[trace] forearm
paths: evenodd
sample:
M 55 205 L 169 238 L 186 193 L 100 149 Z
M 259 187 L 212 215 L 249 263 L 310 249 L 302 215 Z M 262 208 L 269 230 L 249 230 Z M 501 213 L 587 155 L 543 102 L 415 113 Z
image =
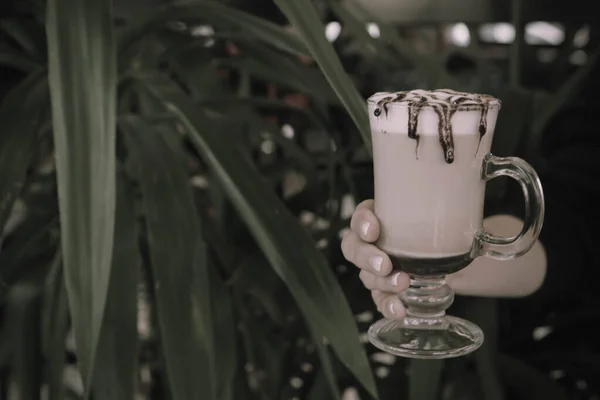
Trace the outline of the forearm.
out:
M 448 276 L 447 281 L 457 294 L 484 297 L 520 297 L 529 295 L 536 291 L 543 283 L 546 272 L 546 254 L 542 244 L 538 241 L 528 253 L 516 259 L 502 261 L 484 257 L 478 258 L 470 265 L 457 273 Z M 523 222 L 513 216 L 505 215 L 498 215 L 486 219 L 484 223 L 486 230 L 497 235 L 510 236 L 517 234 L 522 227 Z

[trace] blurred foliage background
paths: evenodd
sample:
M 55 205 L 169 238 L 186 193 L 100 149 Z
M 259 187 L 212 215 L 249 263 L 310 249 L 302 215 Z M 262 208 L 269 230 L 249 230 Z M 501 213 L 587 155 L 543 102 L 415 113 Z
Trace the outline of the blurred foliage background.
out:
M 146 0 L 81 2 L 76 0 L 4 1 L 0 6 L 0 228 L 0 399 L 371 399 L 598 399 L 600 366 L 598 335 L 597 232 L 586 225 L 588 205 L 598 201 L 597 133 L 599 27 L 589 4 L 583 1 L 449 2 L 443 6 L 431 1 L 251 0 L 167 2 Z M 344 262 L 338 245 L 356 202 L 373 197 L 370 143 L 364 99 L 375 91 L 439 87 L 491 93 L 504 101 L 494 146 L 494 154 L 522 156 L 532 163 L 547 185 L 548 211 L 582 228 L 553 244 L 562 250 L 560 279 L 569 289 L 534 298 L 522 320 L 503 321 L 502 307 L 493 299 L 458 299 L 451 312 L 464 315 L 485 328 L 486 344 L 472 356 L 450 361 L 410 362 L 381 353 L 368 344 L 364 333 L 377 314 L 353 267 Z M 488 213 L 521 203 L 508 182 L 502 181 L 488 187 Z

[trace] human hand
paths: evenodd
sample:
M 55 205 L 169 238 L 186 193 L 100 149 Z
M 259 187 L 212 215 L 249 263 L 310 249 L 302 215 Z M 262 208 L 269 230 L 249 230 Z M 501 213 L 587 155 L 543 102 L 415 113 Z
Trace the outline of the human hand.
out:
M 377 308 L 386 318 L 395 319 L 405 318 L 406 310 L 397 295 L 409 287 L 409 277 L 406 273 L 393 269 L 390 259 L 385 253 L 373 244 L 378 239 L 380 232 L 379 222 L 373 211 L 374 204 L 373 200 L 366 200 L 358 205 L 352 217 L 350 226 L 351 230 L 342 238 L 341 246 L 344 257 L 361 269 L 360 278 L 366 288 L 370 290 Z
M 409 278 L 406 273 L 393 269 L 389 257 L 373 244 L 380 235 L 380 225 L 373 211 L 373 200 L 366 200 L 357 206 L 351 220 L 351 230 L 344 236 L 341 246 L 345 258 L 361 269 L 360 278 L 366 288 L 370 290 L 377 308 L 387 319 L 403 319 L 407 312 L 397 295 L 409 286 Z M 465 268 L 455 273 L 446 276 L 444 281 L 458 294 L 472 296 L 495 297 L 521 297 L 534 293 L 542 284 L 546 276 L 547 256 L 543 246 L 538 240 L 531 250 L 523 256 L 512 260 L 499 260 L 483 257 L 478 258 Z M 522 220 L 509 215 L 497 215 L 484 219 L 486 230 L 500 236 L 509 237 L 519 233 L 523 224 Z

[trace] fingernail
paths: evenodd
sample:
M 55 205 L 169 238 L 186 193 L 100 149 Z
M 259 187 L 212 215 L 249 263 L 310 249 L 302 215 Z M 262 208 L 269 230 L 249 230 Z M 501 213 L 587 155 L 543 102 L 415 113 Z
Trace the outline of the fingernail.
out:
M 400 272 L 396 272 L 398 273 L 393 274 L 390 280 L 391 280 L 392 285 L 397 286 L 399 281 Z
M 362 223 L 360 228 L 361 234 L 363 238 L 366 238 L 368 234 L 368 231 L 371 225 L 371 222 L 367 221 L 366 221 Z
M 395 309 L 395 305 L 396 307 L 395 301 L 390 301 L 388 304 L 388 309 L 390 313 L 390 314 L 394 315 L 396 314 Z
M 378 272 L 381 271 L 381 270 L 383 259 L 381 256 L 374 256 L 369 259 L 369 264 L 374 270 Z

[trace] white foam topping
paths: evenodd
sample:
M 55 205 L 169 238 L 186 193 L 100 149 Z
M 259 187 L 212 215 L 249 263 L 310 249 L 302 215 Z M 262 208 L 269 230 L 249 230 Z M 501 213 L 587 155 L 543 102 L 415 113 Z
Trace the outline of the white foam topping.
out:
M 489 95 L 463 92 L 459 92 L 451 89 L 442 89 L 430 90 L 416 89 L 411 91 L 389 92 L 377 92 L 368 99 L 368 103 L 373 103 L 380 106 L 390 107 L 397 106 L 408 106 L 412 104 L 418 104 L 424 107 L 431 107 L 435 105 L 446 107 L 462 109 L 499 106 L 501 105 L 500 100 Z

